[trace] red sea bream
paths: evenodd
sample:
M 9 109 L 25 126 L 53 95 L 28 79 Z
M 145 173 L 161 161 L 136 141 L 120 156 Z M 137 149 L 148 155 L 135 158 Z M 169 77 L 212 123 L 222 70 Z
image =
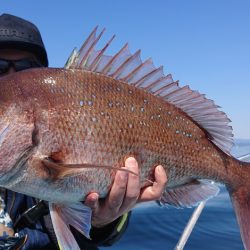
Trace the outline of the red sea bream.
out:
M 250 164 L 239 161 L 230 155 L 230 150 L 233 143 L 232 128 L 228 125 L 230 121 L 225 114 L 210 100 L 196 91 L 191 90 L 188 86 L 180 87 L 177 81 L 173 81 L 172 76 L 163 74 L 162 67 L 156 69 L 150 59 L 142 63 L 139 51 L 131 56 L 127 44 L 113 56 L 103 55 L 111 40 L 100 50 L 96 50 L 95 46 L 102 33 L 96 38 L 96 28 L 79 51 L 72 54 L 65 68 L 47 68 L 31 69 L 0 78 L 0 185 L 11 190 L 49 201 L 53 225 L 62 249 L 79 249 L 68 228 L 69 223 L 88 236 L 92 211 L 81 203 L 89 192 L 96 191 L 104 198 L 108 193 L 115 175 L 122 165 L 125 158 L 132 155 L 138 160 L 140 168 L 141 188 L 151 184 L 153 167 L 160 164 L 165 168 L 168 178 L 166 190 L 160 200 L 162 204 L 184 207 L 189 207 L 218 194 L 218 187 L 210 182 L 211 180 L 225 184 L 231 196 L 240 227 L 245 249 L 250 249 Z

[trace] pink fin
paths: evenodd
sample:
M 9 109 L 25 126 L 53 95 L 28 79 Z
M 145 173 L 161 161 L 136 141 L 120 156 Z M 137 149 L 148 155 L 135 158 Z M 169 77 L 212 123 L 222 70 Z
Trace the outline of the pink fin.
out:
M 196 91 L 191 90 L 188 86 L 179 87 L 178 82 L 174 82 L 170 74 L 165 76 L 163 71 L 163 67 L 156 68 L 151 60 L 141 61 L 139 51 L 133 55 L 130 52 L 127 44 L 118 52 L 113 56 L 104 55 L 104 52 L 114 38 L 107 42 L 103 49 L 99 50 L 95 50 L 95 46 L 99 40 L 104 31 L 104 30 L 96 37 L 97 28 L 95 28 L 81 48 L 73 60 L 67 64 L 67 68 L 79 68 L 96 72 L 109 76 L 135 86 L 144 90 L 161 98 L 183 110 L 187 114 L 203 128 L 205 129 L 210 136 L 209 137 L 214 143 L 226 153 L 230 155 L 230 151 L 233 145 L 233 140 L 232 127 L 228 125 L 230 122 L 225 113 L 219 110 L 217 105 L 212 101 L 208 99 L 203 95 Z
M 72 204 L 68 205 L 49 203 L 50 212 L 53 225 L 58 241 L 60 249 L 67 250 L 80 250 L 80 249 L 69 227 L 69 224 L 75 228 L 80 232 L 86 237 L 89 238 L 89 234 L 91 225 L 91 215 L 92 213 L 90 208 L 84 205 L 80 202 Z
M 88 164 L 66 164 L 55 162 L 54 163 L 53 158 L 47 158 L 42 160 L 42 162 L 49 172 L 50 178 L 55 179 L 63 178 L 68 176 L 80 174 L 82 173 L 83 169 L 88 168 L 92 169 L 95 168 L 103 168 L 112 169 L 117 171 L 121 171 L 133 174 L 137 176 L 138 176 L 138 174 L 132 171 L 125 168 L 119 167 L 119 163 L 117 166 L 98 165 Z M 143 178 L 143 180 L 153 183 L 152 181 L 147 178 Z M 60 153 L 59 156 L 60 158 Z
M 181 208 L 182 207 L 191 207 L 196 205 L 201 201 L 209 199 L 218 194 L 219 190 L 219 188 L 214 184 L 208 181 L 199 181 L 195 180 L 191 182 L 172 189 L 167 189 L 163 194 L 161 198 L 160 203 L 164 205 L 169 205 Z
M 233 204 L 237 219 L 238 223 L 240 227 L 240 231 L 244 246 L 244 250 L 250 250 L 250 193 L 248 188 L 243 186 L 238 189 L 239 190 L 233 191 L 229 189 L 231 188 L 228 189 L 230 194 L 231 199 Z

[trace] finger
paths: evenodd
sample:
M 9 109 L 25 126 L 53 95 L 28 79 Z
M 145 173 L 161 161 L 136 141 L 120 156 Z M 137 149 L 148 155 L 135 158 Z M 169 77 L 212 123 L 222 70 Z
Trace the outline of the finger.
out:
M 129 210 L 135 205 L 138 198 L 140 194 L 140 183 L 139 170 L 137 161 L 132 157 L 130 157 L 126 159 L 125 163 L 125 167 L 133 173 L 129 173 L 128 176 L 128 180 L 126 194 L 121 208 L 123 211 L 127 211 Z
M 143 201 L 149 201 L 158 200 L 160 199 L 162 194 L 165 190 L 165 189 L 167 182 L 167 176 L 164 168 L 160 165 L 156 167 L 155 172 L 155 180 L 152 186 L 147 187 L 144 189 L 143 189 L 141 193 L 138 201 L 142 202 Z
M 88 194 L 85 200 L 84 205 L 85 205 L 91 208 L 94 214 L 98 209 L 99 207 L 99 203 L 98 200 L 99 196 L 98 193 L 93 193 L 95 192 Z
M 111 189 L 108 197 L 105 204 L 109 209 L 110 210 L 114 213 L 119 210 L 123 202 L 124 197 L 126 193 L 127 184 L 128 180 L 128 173 L 124 171 L 117 171 L 116 175 L 115 176 L 114 182 Z

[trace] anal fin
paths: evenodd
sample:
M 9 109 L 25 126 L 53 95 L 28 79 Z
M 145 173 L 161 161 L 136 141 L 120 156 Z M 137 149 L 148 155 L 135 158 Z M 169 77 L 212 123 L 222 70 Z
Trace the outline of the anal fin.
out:
M 217 195 L 219 191 L 219 188 L 214 184 L 208 181 L 203 180 L 201 181 L 195 180 L 190 181 L 190 182 L 174 188 L 172 189 L 167 189 L 163 194 L 160 200 L 160 203 L 164 205 L 169 205 L 181 208 L 182 207 L 191 207 L 196 205 L 200 202 L 204 200 L 207 200 Z

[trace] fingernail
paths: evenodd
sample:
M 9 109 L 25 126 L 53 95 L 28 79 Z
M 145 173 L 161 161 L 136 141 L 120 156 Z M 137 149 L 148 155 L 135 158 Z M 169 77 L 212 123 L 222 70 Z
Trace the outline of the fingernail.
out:
M 137 164 L 137 162 L 135 158 L 133 157 L 128 157 L 125 162 L 125 165 L 132 165 Z
M 97 201 L 98 199 L 98 195 L 96 194 L 92 194 L 90 198 L 91 202 L 93 202 L 93 203 Z
M 164 169 L 162 165 L 158 165 L 156 169 L 156 170 L 159 174 L 163 172 L 161 171 L 164 171 Z

